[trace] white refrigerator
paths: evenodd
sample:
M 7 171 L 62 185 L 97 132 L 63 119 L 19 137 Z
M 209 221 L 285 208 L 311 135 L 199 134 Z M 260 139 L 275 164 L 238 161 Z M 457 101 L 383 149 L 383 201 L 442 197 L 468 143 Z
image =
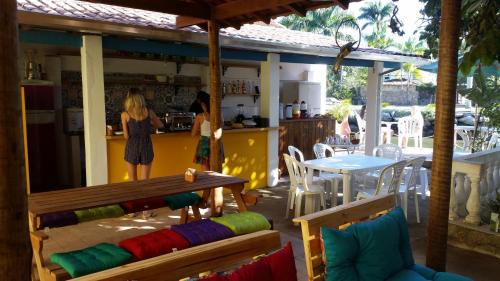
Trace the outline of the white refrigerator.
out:
M 280 103 L 283 103 L 286 108 L 286 104 L 293 103 L 296 99 L 300 104 L 303 100 L 307 103 L 310 116 L 314 116 L 316 114 L 321 114 L 321 101 L 322 97 L 321 92 L 321 84 L 317 82 L 299 81 L 281 81 L 280 96 Z

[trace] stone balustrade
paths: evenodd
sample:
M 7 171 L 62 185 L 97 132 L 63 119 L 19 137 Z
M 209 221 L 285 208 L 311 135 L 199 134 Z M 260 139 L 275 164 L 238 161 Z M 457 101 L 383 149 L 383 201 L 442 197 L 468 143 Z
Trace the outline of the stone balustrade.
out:
M 467 224 L 479 225 L 481 221 L 481 211 L 485 210 L 489 201 L 495 199 L 497 192 L 500 192 L 500 148 L 494 149 L 468 155 L 457 157 L 453 160 L 450 199 L 449 219 L 452 220 L 464 219 Z

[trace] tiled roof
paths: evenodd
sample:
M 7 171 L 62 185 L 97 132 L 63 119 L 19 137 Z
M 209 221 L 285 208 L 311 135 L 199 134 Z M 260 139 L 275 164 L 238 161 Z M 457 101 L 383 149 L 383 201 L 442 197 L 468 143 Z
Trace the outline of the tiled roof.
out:
M 167 29 L 172 30 L 176 29 L 175 24 L 175 15 L 147 11 L 108 5 L 72 0 L 18 0 L 17 3 L 18 10 L 28 12 L 90 20 L 147 27 L 159 29 Z M 283 44 L 294 46 L 329 48 L 338 49 L 332 37 L 311 33 L 292 30 L 281 27 L 277 24 L 266 25 L 264 24 L 247 24 L 242 26 L 239 30 L 232 28 L 228 28 L 221 30 L 221 35 L 231 38 L 256 41 L 264 43 Z M 366 52 L 379 54 L 413 56 L 408 54 L 364 47 L 366 48 L 359 48 L 357 52 Z M 181 29 L 185 31 L 199 33 L 205 33 L 205 31 L 195 26 Z

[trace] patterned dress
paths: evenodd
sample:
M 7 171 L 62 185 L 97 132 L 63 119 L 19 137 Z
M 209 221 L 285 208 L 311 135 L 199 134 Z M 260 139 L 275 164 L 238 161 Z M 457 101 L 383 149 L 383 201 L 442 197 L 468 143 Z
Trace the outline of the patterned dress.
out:
M 134 165 L 142 164 L 143 165 L 148 165 L 153 161 L 154 155 L 152 143 L 150 135 L 151 133 L 151 119 L 148 111 L 148 116 L 142 120 L 137 120 L 129 116 L 129 121 L 127 122 L 128 130 L 129 137 L 128 137 L 125 149 L 125 155 L 124 160 Z

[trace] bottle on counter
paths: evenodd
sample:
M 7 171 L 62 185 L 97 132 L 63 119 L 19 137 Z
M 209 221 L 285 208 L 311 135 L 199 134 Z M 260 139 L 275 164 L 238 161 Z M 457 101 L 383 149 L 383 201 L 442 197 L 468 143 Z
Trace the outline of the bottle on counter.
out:
M 286 109 L 286 119 L 292 119 L 293 115 L 293 105 L 291 104 L 287 104 Z
M 300 118 L 307 118 L 308 116 L 308 107 L 306 102 L 304 101 L 302 101 L 300 105 Z
M 297 100 L 295 100 L 293 104 L 292 111 L 292 118 L 295 119 L 300 119 L 300 106 Z
M 247 90 L 245 80 L 242 80 L 241 85 L 241 94 L 247 94 Z

